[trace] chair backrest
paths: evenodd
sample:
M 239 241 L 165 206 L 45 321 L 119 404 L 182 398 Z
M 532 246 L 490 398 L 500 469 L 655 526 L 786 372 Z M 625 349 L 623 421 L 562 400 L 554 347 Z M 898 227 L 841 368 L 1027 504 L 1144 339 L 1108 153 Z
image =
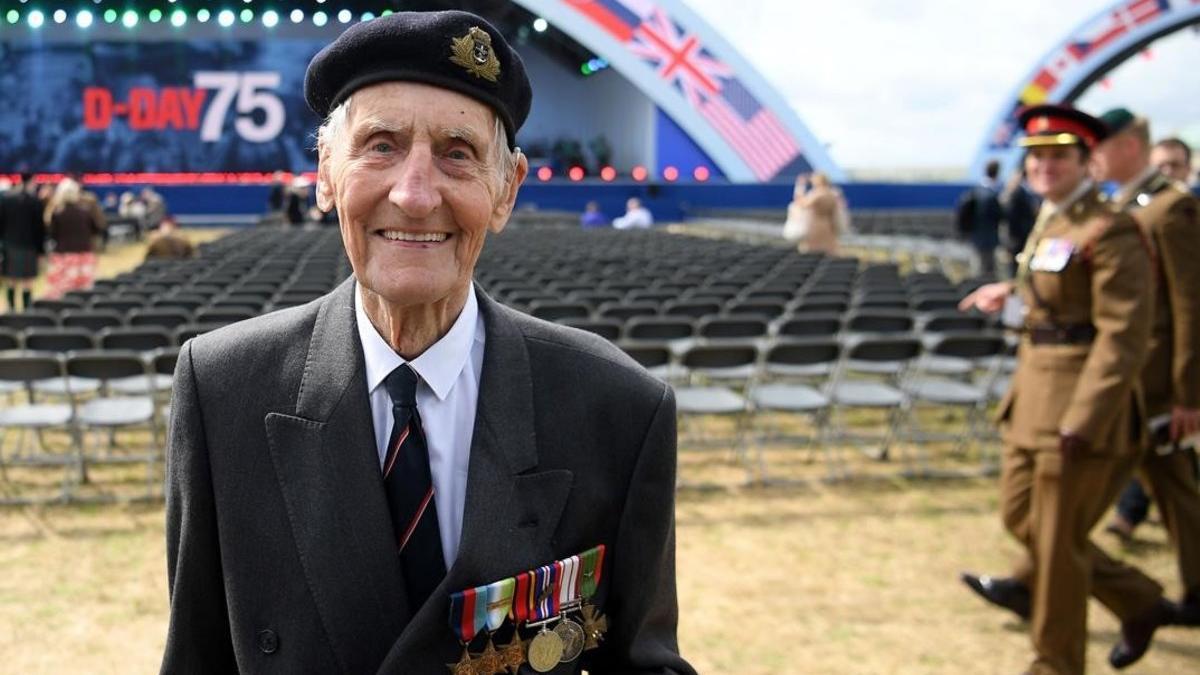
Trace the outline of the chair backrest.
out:
M 961 299 L 957 293 L 940 293 L 942 294 L 923 295 L 914 297 L 912 304 L 913 309 L 924 312 L 926 311 L 949 310 L 956 309 Z
M 793 314 L 819 314 L 840 313 L 846 311 L 849 304 L 847 300 L 841 299 L 830 299 L 826 300 L 814 299 L 810 297 L 805 297 L 796 302 L 793 306 L 792 311 Z
M 144 307 L 146 302 L 141 299 L 127 298 L 114 298 L 110 297 L 93 300 L 90 306 L 91 309 L 96 310 L 104 309 L 113 310 L 123 315 L 134 309 Z
M 671 352 L 668 346 L 664 344 L 655 344 L 641 343 L 637 344 L 619 343 L 620 348 L 628 355 L 645 368 L 661 367 L 669 364 L 671 360 Z
M 949 356 L 970 359 L 980 359 L 1005 354 L 1007 350 L 1007 343 L 1002 335 L 977 332 L 951 332 L 938 336 L 929 347 L 929 352 L 942 356 Z
M 696 318 L 717 314 L 721 311 L 722 307 L 720 303 L 712 302 L 672 301 L 664 304 L 662 313 L 671 315 L 682 316 L 689 316 Z
M 926 316 L 921 324 L 921 331 L 931 333 L 943 333 L 969 331 L 981 331 L 987 328 L 987 318 L 979 315 L 962 313 L 955 310 L 934 312 Z
M 758 348 L 754 345 L 745 343 L 727 344 L 698 343 L 689 347 L 682 355 L 681 362 L 685 367 L 698 372 L 737 368 L 755 364 L 758 358 Z
M 24 332 L 24 346 L 27 350 L 63 353 L 75 350 L 87 350 L 95 348 L 94 332 L 86 328 L 32 328 Z
M 622 322 L 612 319 L 580 319 L 568 318 L 558 321 L 558 323 L 590 332 L 600 336 L 611 341 L 615 341 L 620 337 L 622 329 Z
M 697 328 L 697 334 L 701 337 L 712 339 L 745 338 L 765 337 L 768 333 L 768 322 L 760 317 L 752 316 L 721 316 L 719 317 L 706 317 L 701 319 Z
M 77 310 L 83 308 L 84 302 L 80 300 L 71 298 L 63 298 L 59 299 L 38 299 L 33 302 L 33 308 L 35 309 L 58 313 L 67 310 Z
M 98 332 L 104 328 L 115 327 L 123 325 L 122 315 L 114 310 L 69 310 L 62 313 L 61 320 L 63 327 L 80 328 L 85 328 L 94 332 Z
M 861 361 L 878 362 L 907 362 L 918 356 L 922 350 L 922 343 L 917 339 L 912 337 L 863 335 L 850 339 L 844 348 L 847 358 Z
M 7 328 L 18 331 L 22 331 L 29 328 L 38 327 L 53 327 L 58 325 L 56 314 L 52 311 L 31 309 L 20 313 L 12 313 L 0 314 L 0 327 Z
M 222 327 L 228 324 L 222 323 L 193 323 L 180 326 L 174 332 L 175 343 L 181 346 L 188 340 L 202 334 Z
M 8 328 L 0 328 L 0 351 L 16 350 L 20 348 L 20 341 L 18 332 Z
M 652 316 L 658 313 L 657 305 L 650 303 L 627 303 L 618 302 L 614 303 L 604 303 L 597 310 L 597 315 L 602 318 L 610 318 L 623 320 L 627 320 L 636 316 Z
M 194 316 L 195 322 L 199 323 L 218 324 L 225 325 L 252 318 L 258 314 L 255 312 L 235 309 L 215 308 L 206 308 L 197 311 Z
M 151 357 L 151 370 L 155 373 L 163 375 L 173 376 L 180 351 L 178 347 L 168 347 L 155 350 Z
M 550 321 L 556 321 L 562 319 L 585 319 L 591 315 L 591 308 L 588 304 L 554 301 L 536 301 L 529 306 L 529 313 L 534 317 Z
M 18 351 L 0 352 L 0 381 L 17 382 L 26 383 L 63 377 L 63 368 L 61 356 L 42 352 Z
M 780 342 L 771 347 L 765 355 L 765 361 L 769 364 L 788 365 L 792 366 L 811 365 L 836 362 L 840 357 L 842 348 L 839 342 L 833 339 L 807 338 L 809 339 L 794 339 Z
M 757 301 L 745 301 L 727 306 L 726 310 L 729 315 L 750 316 L 756 316 L 770 320 L 777 318 L 785 313 L 785 305 L 781 302 Z
M 73 352 L 67 355 L 65 361 L 65 369 L 68 376 L 100 380 L 107 380 L 144 375 L 148 377 L 149 373 L 146 362 L 138 352 L 125 350 L 96 350 L 90 351 Z
M 191 313 L 181 309 L 140 309 L 134 310 L 128 315 L 129 326 L 157 326 L 172 329 L 191 321 Z
M 624 335 L 626 339 L 639 340 L 668 340 L 694 337 L 696 330 L 696 326 L 694 321 L 687 317 L 668 318 L 664 317 L 635 317 L 628 320 L 625 325 Z
M 846 330 L 853 332 L 866 333 L 906 333 L 912 331 L 915 323 L 914 317 L 906 312 L 872 311 L 853 312 L 846 318 L 845 325 Z
M 129 350 L 137 352 L 145 352 L 172 345 L 172 335 L 167 329 L 152 327 L 129 327 L 127 328 L 111 328 L 102 330 L 99 337 L 100 347 L 105 350 Z
M 814 314 L 791 317 L 778 324 L 777 334 L 782 337 L 806 337 L 835 336 L 841 329 L 841 316 L 836 314 Z

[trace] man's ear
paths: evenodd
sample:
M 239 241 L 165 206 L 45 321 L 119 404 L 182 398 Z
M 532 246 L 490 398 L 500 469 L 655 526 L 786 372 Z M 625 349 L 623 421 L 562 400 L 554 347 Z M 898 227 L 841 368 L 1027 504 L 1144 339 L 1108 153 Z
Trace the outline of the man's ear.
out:
M 330 177 L 331 171 L 330 166 L 332 162 L 328 145 L 323 140 L 318 143 L 319 154 L 316 191 L 317 206 L 323 213 L 328 213 L 336 206 L 334 196 L 335 194 L 332 181 Z
M 523 153 L 518 152 L 516 165 L 509 183 L 505 187 L 503 196 L 494 207 L 490 229 L 494 233 L 498 233 L 503 230 L 512 212 L 519 189 L 528 173 L 528 161 Z

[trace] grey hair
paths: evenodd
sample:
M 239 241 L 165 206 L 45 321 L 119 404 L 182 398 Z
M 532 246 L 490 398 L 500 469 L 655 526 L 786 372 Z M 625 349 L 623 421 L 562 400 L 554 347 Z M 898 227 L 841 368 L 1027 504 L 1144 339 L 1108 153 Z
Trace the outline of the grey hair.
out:
M 493 114 L 494 127 L 491 156 L 488 164 L 496 170 L 498 181 L 498 193 L 503 191 L 513 178 L 521 155 L 520 147 L 510 148 L 507 131 L 499 117 Z M 331 111 L 317 131 L 318 150 L 323 146 L 331 149 L 345 142 L 350 108 L 353 96 L 350 96 Z

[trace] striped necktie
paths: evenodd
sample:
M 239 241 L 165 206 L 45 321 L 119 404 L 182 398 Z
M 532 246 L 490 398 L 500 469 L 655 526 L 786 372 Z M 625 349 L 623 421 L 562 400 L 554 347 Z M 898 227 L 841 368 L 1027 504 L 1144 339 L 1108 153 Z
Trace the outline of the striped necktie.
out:
M 416 390 L 418 375 L 407 365 L 401 365 L 386 377 L 384 384 L 392 401 L 394 423 L 383 465 L 383 479 L 398 550 L 411 608 L 414 613 L 422 605 L 446 574 L 426 441 L 416 404 Z

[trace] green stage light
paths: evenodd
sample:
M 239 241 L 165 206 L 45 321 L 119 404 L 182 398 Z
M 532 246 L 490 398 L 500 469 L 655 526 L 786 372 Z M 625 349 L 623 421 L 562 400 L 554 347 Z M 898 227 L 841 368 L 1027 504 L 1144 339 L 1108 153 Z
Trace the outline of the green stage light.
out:
M 209 19 L 211 15 L 210 11 L 203 8 L 197 11 L 196 16 L 197 20 L 201 23 L 206 23 Z
M 218 22 L 222 27 L 230 27 L 235 21 L 235 16 L 233 12 L 226 9 L 218 13 Z
M 92 25 L 94 18 L 91 12 L 87 10 L 82 10 L 76 14 L 76 23 L 78 27 L 84 29 L 88 28 Z
M 20 15 L 18 11 L 14 10 L 9 10 L 6 15 L 7 23 L 13 24 L 17 23 L 20 19 Z
M 313 14 L 313 24 L 319 27 L 326 25 L 328 18 L 324 12 L 318 11 Z
M 185 25 L 187 21 L 187 15 L 185 11 L 181 10 L 174 10 L 170 17 L 171 24 L 177 28 Z
M 254 15 L 252 10 L 248 9 L 243 9 L 240 14 L 240 18 L 243 23 L 248 23 L 253 21 Z
M 139 18 L 137 13 L 133 10 L 126 10 L 122 16 L 122 24 L 127 28 L 132 28 L 137 25 Z
M 262 15 L 262 19 L 264 26 L 271 28 L 275 27 L 279 21 L 279 15 L 273 10 L 268 10 Z
M 116 10 L 110 8 L 105 11 L 103 15 L 103 18 L 105 22 L 110 24 L 115 22 L 118 17 Z
M 375 18 L 375 15 L 371 12 L 368 11 L 363 13 L 361 17 L 361 22 L 366 22 L 371 20 Z
M 39 28 L 44 24 L 45 18 L 43 13 L 38 10 L 34 10 L 29 13 L 27 18 L 29 26 L 33 28 Z
M 381 12 L 381 16 L 385 16 L 383 17 L 389 16 L 394 13 L 393 12 L 393 11 L 389 9 L 386 9 Z
M 162 19 L 163 15 L 161 10 L 156 8 L 149 11 L 148 18 L 151 23 L 158 23 Z

